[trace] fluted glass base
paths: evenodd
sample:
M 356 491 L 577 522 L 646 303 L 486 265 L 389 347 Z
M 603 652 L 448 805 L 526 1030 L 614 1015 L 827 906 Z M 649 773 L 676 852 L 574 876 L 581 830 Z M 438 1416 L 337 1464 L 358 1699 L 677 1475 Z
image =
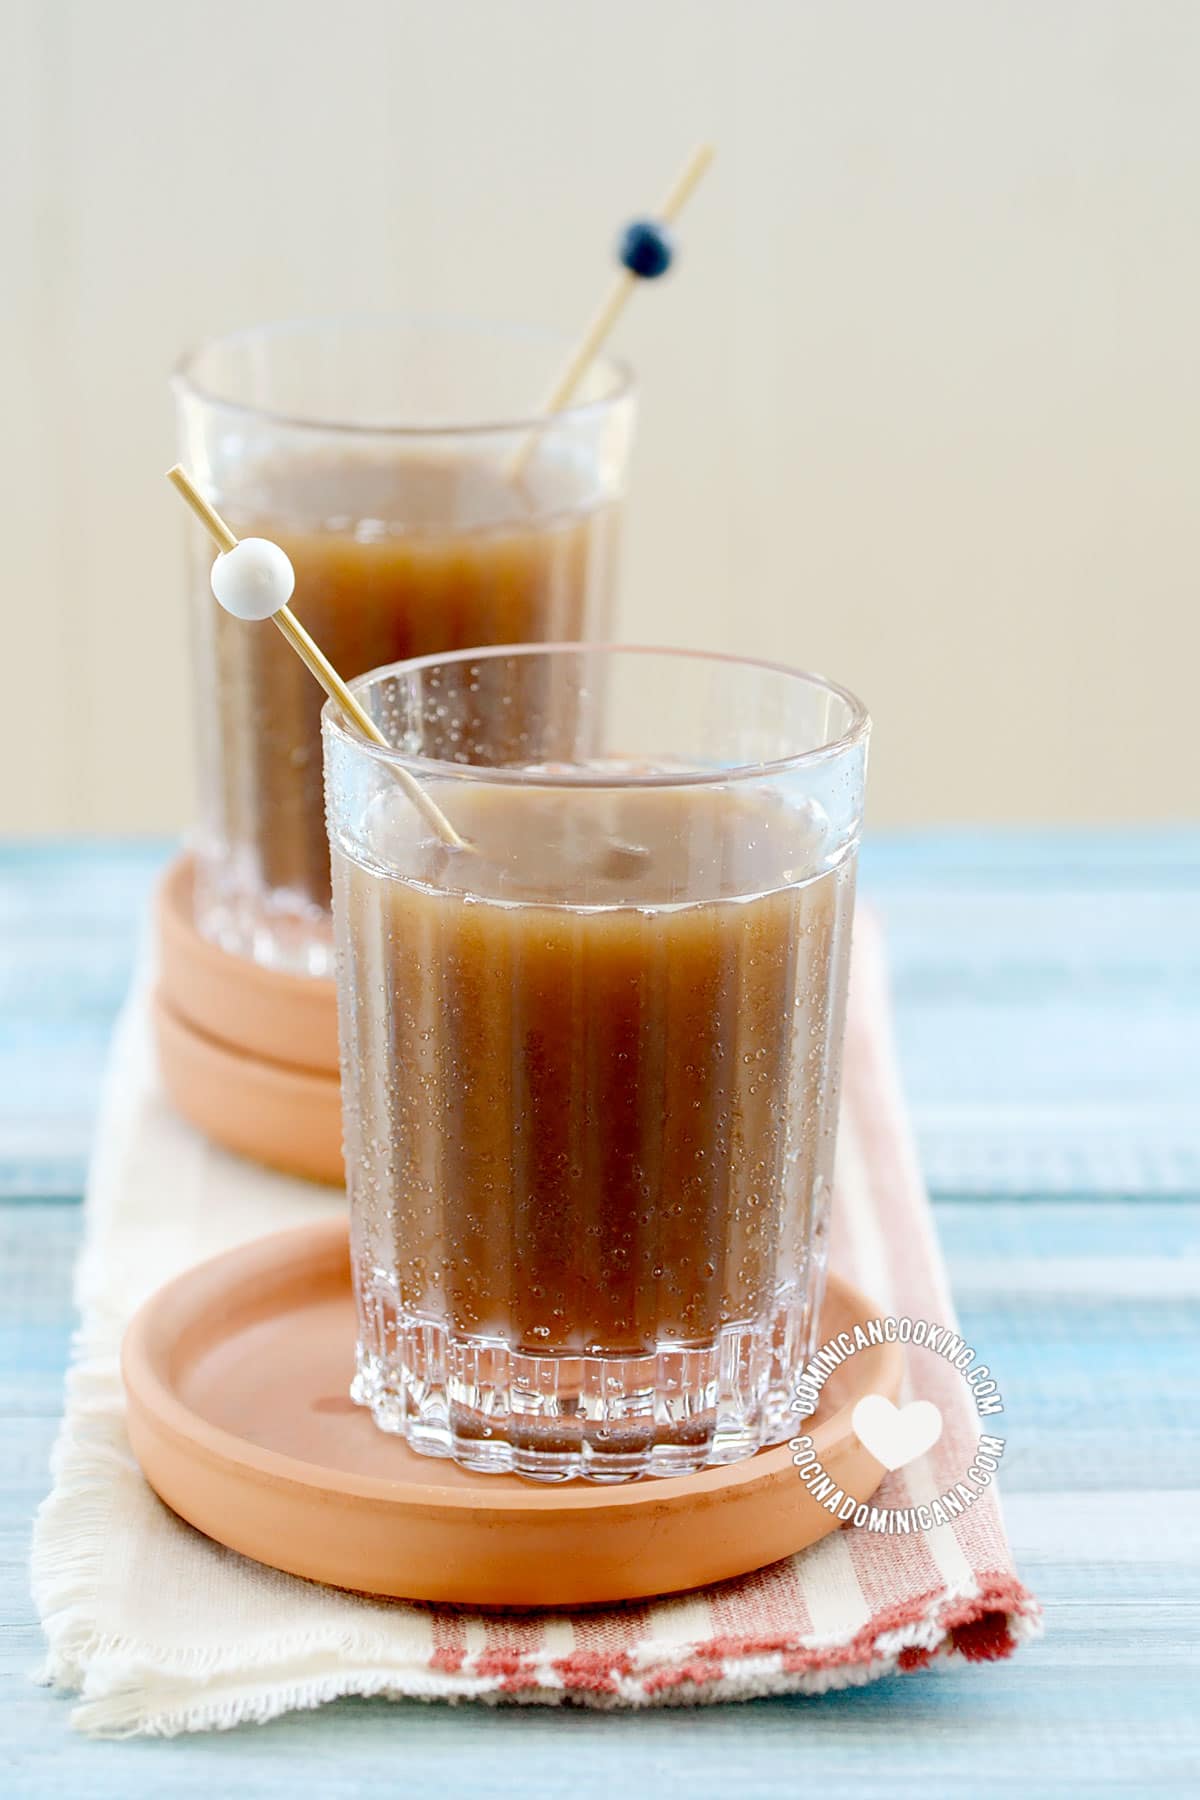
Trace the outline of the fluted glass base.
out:
M 401 1435 L 422 1454 L 452 1457 L 466 1468 L 554 1482 L 575 1478 L 615 1483 L 641 1476 L 677 1476 L 742 1459 L 789 1435 L 795 1420 L 788 1410 L 795 1376 L 809 1353 L 819 1278 L 801 1292 L 781 1296 L 770 1327 L 729 1322 L 708 1345 L 660 1344 L 644 1355 L 531 1353 L 493 1337 L 453 1334 L 441 1323 L 404 1316 L 384 1282 L 375 1281 L 359 1312 L 374 1342 L 360 1342 L 352 1398 L 369 1409 L 380 1429 Z

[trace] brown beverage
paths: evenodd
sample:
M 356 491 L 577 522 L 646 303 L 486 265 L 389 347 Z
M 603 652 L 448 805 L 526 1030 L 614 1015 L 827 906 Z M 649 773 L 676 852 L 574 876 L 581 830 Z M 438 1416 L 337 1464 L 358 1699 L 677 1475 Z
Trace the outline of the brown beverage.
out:
M 509 480 L 502 463 L 417 453 L 372 456 L 362 452 L 239 466 L 237 496 L 219 501 L 237 535 L 271 537 L 286 550 L 296 570 L 295 612 L 345 678 L 418 655 L 484 644 L 584 638 L 608 622 L 616 531 L 616 506 L 594 503 L 594 472 L 536 453 L 519 481 Z M 224 846 L 233 884 L 266 891 L 299 915 L 317 915 L 329 905 L 329 857 L 325 831 L 319 719 L 324 695 L 271 623 L 247 624 L 225 614 L 206 597 L 211 553 L 197 540 L 195 582 L 202 595 L 199 611 L 215 676 L 210 688 L 207 755 L 212 839 Z
M 368 1375 L 358 1388 L 385 1423 L 389 1384 L 409 1384 L 396 1406 L 397 1427 L 420 1441 L 411 1416 L 440 1378 L 452 1389 L 448 1419 L 456 1456 L 475 1434 L 486 1462 L 485 1386 L 517 1383 L 585 1409 L 586 1358 L 609 1371 L 678 1347 L 695 1371 L 743 1357 L 748 1392 L 771 1354 L 786 1369 L 807 1327 L 804 1299 L 814 1235 L 822 1231 L 831 1168 L 854 855 L 824 866 L 808 813 L 735 788 L 513 789 L 455 783 L 452 816 L 473 848 L 451 853 L 436 842 L 403 795 L 381 793 L 356 855 L 334 844 L 335 908 L 339 923 L 347 1161 L 356 1243 Z M 524 1427 L 529 1444 L 570 1449 L 573 1439 L 533 1420 Z M 644 1467 L 646 1432 L 612 1440 Z M 656 1442 L 687 1446 L 691 1425 L 656 1429 Z M 479 1373 L 497 1343 L 513 1351 Z
M 823 1281 L 854 868 L 861 823 L 869 721 L 853 695 L 795 670 L 697 652 L 557 646 L 438 655 L 360 681 L 358 693 L 432 803 L 467 841 L 450 851 L 398 783 L 397 757 L 349 731 L 331 705 L 324 718 L 347 1164 L 359 1334 L 354 1397 L 417 1448 L 487 1470 L 606 1481 L 693 1470 L 748 1455 L 787 1432 L 793 1381 L 811 1348 Z

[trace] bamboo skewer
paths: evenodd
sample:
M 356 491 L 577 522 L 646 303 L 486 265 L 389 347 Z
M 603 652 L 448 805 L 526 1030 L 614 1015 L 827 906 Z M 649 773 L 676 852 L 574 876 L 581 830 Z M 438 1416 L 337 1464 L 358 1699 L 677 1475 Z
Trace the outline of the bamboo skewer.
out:
M 334 702 L 365 738 L 381 748 L 392 749 L 390 743 L 286 603 L 270 615 L 284 638 Z M 167 477 L 224 554 L 236 548 L 239 540 L 213 506 L 205 499 L 180 464 L 169 469 Z M 402 764 L 390 764 L 391 771 L 407 795 L 442 841 L 450 848 L 460 849 L 469 847 L 427 792 Z
M 543 415 L 514 452 L 509 467 L 510 479 L 519 480 L 546 424 L 567 405 L 642 277 L 624 268 L 616 278 L 543 404 Z M 341 711 L 367 740 L 384 749 L 393 748 L 287 604 L 283 602 L 269 614 L 285 640 Z M 205 499 L 180 464 L 168 470 L 168 478 L 224 555 L 236 549 L 240 541 L 213 506 Z M 713 161 L 714 146 L 704 143 L 694 150 L 658 210 L 657 222 L 672 225 Z M 431 828 L 447 846 L 458 849 L 470 847 L 417 780 L 400 764 L 391 764 L 392 773 Z
M 567 404 L 640 281 L 640 277 L 624 268 L 613 281 L 605 298 L 589 323 L 582 338 L 558 377 L 543 406 L 543 413 L 550 418 Z M 694 151 L 670 190 L 657 214 L 658 221 L 667 224 L 674 222 L 711 164 L 715 152 L 712 144 L 704 143 Z M 539 424 L 519 446 L 510 461 L 509 474 L 515 481 L 522 474 L 543 428 Z

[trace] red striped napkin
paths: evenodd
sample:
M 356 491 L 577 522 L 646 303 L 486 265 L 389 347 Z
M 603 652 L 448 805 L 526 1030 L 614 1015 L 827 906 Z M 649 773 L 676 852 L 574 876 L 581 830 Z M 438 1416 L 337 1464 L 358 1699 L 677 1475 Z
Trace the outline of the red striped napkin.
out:
M 236 1243 L 342 1209 L 342 1198 L 260 1170 L 211 1147 L 169 1111 L 153 1068 L 144 984 L 133 994 L 116 1034 L 86 1202 L 86 1236 L 77 1282 L 83 1312 L 51 1490 L 34 1533 L 34 1587 L 49 1646 L 45 1679 L 82 1694 L 74 1722 L 96 1734 L 169 1733 L 227 1727 L 351 1695 L 579 1703 L 612 1707 L 712 1701 L 845 1686 L 946 1658 L 999 1659 L 1038 1629 L 1039 1609 L 1016 1578 L 993 1487 L 951 1523 L 900 1537 L 843 1527 L 803 1554 L 736 1582 L 671 1600 L 573 1615 L 494 1616 L 382 1602 L 309 1584 L 253 1564 L 205 1538 L 170 1513 L 146 1486 L 126 1441 L 117 1352 L 125 1320 L 143 1297 L 179 1270 Z M 852 980 L 832 1263 L 889 1316 L 956 1324 L 902 1105 L 891 1042 L 883 956 L 874 923 L 859 913 Z M 908 1351 L 910 1393 L 940 1407 L 944 1432 L 932 1451 L 888 1478 L 873 1504 L 912 1509 L 955 1487 L 970 1464 L 980 1426 L 961 1374 L 926 1348 Z

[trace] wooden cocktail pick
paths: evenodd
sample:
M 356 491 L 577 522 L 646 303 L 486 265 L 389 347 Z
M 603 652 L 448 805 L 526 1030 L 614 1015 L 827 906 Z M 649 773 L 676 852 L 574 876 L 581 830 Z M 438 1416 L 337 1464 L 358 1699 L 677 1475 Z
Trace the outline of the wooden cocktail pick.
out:
M 221 551 L 212 570 L 213 593 L 222 606 L 239 619 L 260 621 L 270 618 L 331 699 L 364 737 L 386 750 L 392 746 L 288 606 L 295 584 L 294 570 L 283 549 L 269 540 L 255 537 L 239 540 L 212 505 L 205 499 L 183 467 L 177 464 L 166 475 Z M 400 764 L 392 763 L 391 772 L 432 829 L 449 848 L 461 849 L 469 847 L 419 782 Z
M 706 172 L 715 154 L 713 145 L 705 143 L 695 149 L 662 204 L 654 221 L 637 221 L 627 229 L 621 245 L 622 268 L 544 402 L 542 412 L 550 417 L 566 406 L 639 282 L 663 274 L 671 261 L 670 248 L 661 228 L 674 222 Z M 536 444 L 539 433 L 536 427 L 514 452 L 508 471 L 515 480 L 522 473 Z

